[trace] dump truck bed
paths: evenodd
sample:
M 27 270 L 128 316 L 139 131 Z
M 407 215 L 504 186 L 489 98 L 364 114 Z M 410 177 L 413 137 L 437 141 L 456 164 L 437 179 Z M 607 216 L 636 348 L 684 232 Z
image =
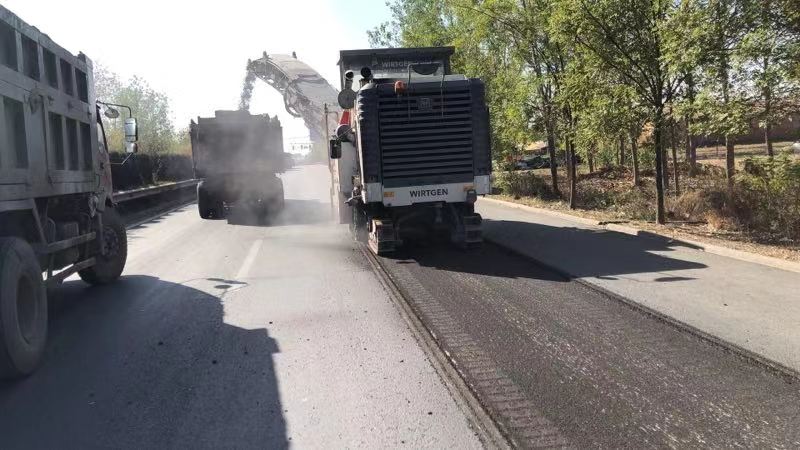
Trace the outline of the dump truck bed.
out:
M 111 174 L 99 171 L 97 124 L 92 62 L 83 54 L 73 55 L 34 27 L 26 23 L 6 8 L 0 6 L 0 75 L 0 139 L 3 143 L 0 149 L 0 202 L 92 192 L 97 190 L 97 177 Z
M 191 136 L 195 173 L 198 178 L 204 178 L 228 175 L 251 173 L 282 173 L 286 166 L 283 148 L 283 141 L 281 124 L 277 117 L 271 118 L 267 115 L 252 115 L 245 111 L 216 111 L 214 118 L 201 118 L 191 124 Z

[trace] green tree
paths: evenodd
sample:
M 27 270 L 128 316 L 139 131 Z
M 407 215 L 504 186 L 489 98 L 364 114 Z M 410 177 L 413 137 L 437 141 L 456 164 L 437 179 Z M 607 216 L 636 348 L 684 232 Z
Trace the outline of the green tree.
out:
M 447 21 L 449 14 L 449 9 L 445 0 L 395 0 L 391 3 L 386 2 L 391 11 L 392 19 L 388 22 L 379 25 L 375 28 L 367 31 L 368 39 L 372 48 L 389 47 L 434 46 L 449 45 L 452 39 L 448 31 Z
M 786 119 L 797 105 L 796 99 L 800 93 L 799 80 L 793 80 L 791 74 L 796 62 L 795 48 L 800 40 L 800 30 L 793 30 L 781 9 L 779 0 L 752 0 L 747 3 L 749 24 L 747 33 L 743 36 L 736 56 L 741 70 L 749 77 L 747 84 L 752 92 L 748 95 L 754 99 L 754 114 L 764 132 L 764 140 L 767 152 L 770 157 L 774 156 L 772 137 L 772 129 L 775 124 Z
M 554 193 L 559 194 L 556 148 L 560 130 L 567 155 L 573 151 L 575 117 L 571 113 L 570 98 L 558 96 L 562 83 L 563 74 L 569 60 L 569 53 L 546 32 L 554 1 L 550 0 L 522 0 L 518 1 L 502 0 L 485 1 L 479 3 L 455 0 L 451 0 L 454 9 L 489 18 L 494 32 L 503 36 L 513 55 L 523 64 L 520 76 L 527 77 L 531 88 L 527 102 L 529 121 L 534 131 L 547 141 L 547 147 L 550 158 L 551 184 Z M 574 167 L 570 165 L 568 169 L 570 192 L 570 205 L 574 207 L 575 191 Z M 574 160 L 568 156 L 567 162 Z
M 531 138 L 530 106 L 528 102 L 531 86 L 523 65 L 511 49 L 508 35 L 498 28 L 496 18 L 481 13 L 473 8 L 463 8 L 458 2 L 444 1 L 397 0 L 389 5 L 392 12 L 392 19 L 367 32 L 372 47 L 395 47 L 439 46 L 450 45 L 457 48 L 452 61 L 453 70 L 458 73 L 480 78 L 487 84 L 487 102 L 490 109 L 494 157 L 496 161 L 506 162 L 514 157 Z
M 635 92 L 639 102 L 647 107 L 654 131 L 657 207 L 656 215 L 658 223 L 665 223 L 663 175 L 664 171 L 663 159 L 665 123 L 665 109 L 679 90 L 686 73 L 685 67 L 695 63 L 693 58 L 691 30 L 687 28 L 694 10 L 675 0 L 630 0 L 623 2 L 616 0 L 560 0 L 552 24 L 552 32 L 566 45 L 578 44 L 599 60 L 604 68 L 612 73 Z
M 566 77 L 565 94 L 574 99 L 578 114 L 581 118 L 577 133 L 577 140 L 586 151 L 587 160 L 591 158 L 591 151 L 598 146 L 599 142 L 608 141 L 614 146 L 618 137 L 622 137 L 619 164 L 623 165 L 625 161 L 624 148 L 626 139 L 631 143 L 633 171 L 633 186 L 640 186 L 637 145 L 648 111 L 641 106 L 634 90 L 629 86 L 616 79 L 613 73 L 604 70 L 602 63 L 592 53 L 579 55 Z
M 94 71 L 96 96 L 99 101 L 130 106 L 133 116 L 137 118 L 139 129 L 139 151 L 153 155 L 171 153 L 177 151 L 181 146 L 182 133 L 176 133 L 170 115 L 169 99 L 166 95 L 151 88 L 145 80 L 135 76 L 129 80 L 123 81 L 114 73 L 97 64 Z M 124 151 L 124 119 L 127 115 L 127 110 L 122 108 L 120 118 L 116 119 L 110 119 L 104 118 L 106 131 L 109 142 L 109 146 L 112 151 Z
M 726 149 L 726 175 L 729 186 L 733 186 L 733 179 L 735 172 L 735 137 L 747 131 L 748 125 L 748 107 L 743 84 L 745 76 L 742 70 L 735 66 L 737 55 L 741 48 L 742 39 L 749 27 L 747 0 L 708 0 L 702 5 L 705 25 L 700 28 L 693 30 L 700 39 L 703 52 L 701 59 L 702 67 L 699 80 L 700 92 L 695 107 L 699 114 L 695 129 L 702 132 L 723 137 Z
M 94 72 L 96 96 L 99 101 L 130 106 L 133 117 L 137 118 L 139 133 L 138 149 L 140 153 L 150 156 L 153 163 L 150 179 L 144 182 L 158 182 L 157 177 L 166 161 L 166 155 L 177 153 L 188 155 L 192 152 L 187 129 L 176 131 L 170 116 L 169 98 L 165 94 L 155 90 L 143 79 L 135 76 L 129 80 L 121 80 L 119 76 L 100 65 L 96 65 Z M 110 119 L 103 117 L 110 152 L 124 152 L 124 120 L 128 114 L 127 109 L 122 108 L 118 119 Z

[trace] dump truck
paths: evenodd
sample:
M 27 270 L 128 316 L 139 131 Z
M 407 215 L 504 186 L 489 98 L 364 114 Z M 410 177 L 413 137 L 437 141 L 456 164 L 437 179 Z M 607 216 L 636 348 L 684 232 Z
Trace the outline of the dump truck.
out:
M 127 258 L 127 241 L 125 225 L 115 209 L 107 141 L 101 117 L 101 106 L 96 103 L 91 60 L 83 54 L 74 55 L 0 5 L 0 159 L 0 378 L 14 378 L 32 373 L 41 360 L 47 338 L 48 320 L 47 290 L 76 273 L 89 284 L 105 284 L 116 280 L 122 273 Z M 128 117 L 125 122 L 126 142 L 132 152 L 137 139 L 136 120 Z
M 282 127 L 278 118 L 267 115 L 254 115 L 245 110 L 228 111 L 218 110 L 212 118 L 198 117 L 197 122 L 191 120 L 190 131 L 195 177 L 201 180 L 197 188 L 197 203 L 200 217 L 204 219 L 224 219 L 231 208 L 243 208 L 264 218 L 282 210 L 284 203 L 283 183 L 277 175 L 285 170 L 287 162 L 283 149 Z
M 341 90 L 337 98 L 341 113 L 329 146 L 333 181 L 332 200 L 335 205 L 347 205 L 338 209 L 341 222 L 349 223 L 355 237 L 368 243 L 369 248 L 376 254 L 391 253 L 406 240 L 421 236 L 444 235 L 460 247 L 476 247 L 482 243 L 481 216 L 473 211 L 477 196 L 491 193 L 491 157 L 488 110 L 485 99 L 485 85 L 481 80 L 451 73 L 450 58 L 454 52 L 453 47 L 351 50 L 340 51 Z M 321 120 L 331 120 L 329 110 Z

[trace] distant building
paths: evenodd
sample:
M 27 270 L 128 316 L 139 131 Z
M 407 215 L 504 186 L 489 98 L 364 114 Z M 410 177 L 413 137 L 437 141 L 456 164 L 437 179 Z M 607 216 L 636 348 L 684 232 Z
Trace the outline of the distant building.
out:
M 523 149 L 523 154 L 532 154 L 536 155 L 543 154 L 547 153 L 547 141 L 536 141 L 526 145 Z
M 303 155 L 310 153 L 313 147 L 312 141 L 294 141 L 289 143 L 288 153 L 304 154 Z

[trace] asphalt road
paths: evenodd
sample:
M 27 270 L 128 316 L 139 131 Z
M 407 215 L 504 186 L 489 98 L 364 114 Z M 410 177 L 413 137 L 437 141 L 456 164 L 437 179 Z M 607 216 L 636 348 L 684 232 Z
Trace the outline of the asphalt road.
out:
M 445 349 L 482 402 L 519 447 L 570 446 L 581 448 L 798 448 L 800 444 L 800 392 L 798 384 L 752 364 L 576 282 L 571 281 L 496 246 L 487 244 L 480 250 L 466 253 L 443 245 L 426 244 L 410 248 L 380 262 Z
M 284 176 L 287 199 L 286 214 L 266 225 L 239 214 L 229 221 L 203 221 L 193 205 L 129 230 L 129 259 L 123 278 L 114 285 L 92 289 L 74 278 L 51 293 L 50 339 L 43 366 L 32 377 L 13 384 L 0 384 L 0 449 L 33 448 L 264 448 L 421 447 L 478 448 L 480 444 L 467 418 L 440 379 L 366 261 L 349 238 L 345 228 L 329 223 L 327 168 L 319 166 L 297 168 Z
M 28 380 L 0 386 L 0 448 L 215 448 L 352 447 L 475 448 L 481 446 L 468 419 L 448 391 L 344 227 L 329 223 L 327 171 L 324 167 L 303 167 L 286 174 L 287 209 L 279 219 L 265 225 L 240 215 L 225 221 L 201 221 L 194 207 L 184 208 L 131 230 L 129 262 L 123 280 L 112 286 L 93 289 L 73 279 L 51 294 L 50 341 L 43 367 Z M 792 380 L 780 377 L 597 292 L 492 245 L 467 253 L 437 243 L 422 243 L 378 261 L 428 327 L 476 395 L 514 444 L 523 447 L 633 448 L 800 447 L 800 389 Z

